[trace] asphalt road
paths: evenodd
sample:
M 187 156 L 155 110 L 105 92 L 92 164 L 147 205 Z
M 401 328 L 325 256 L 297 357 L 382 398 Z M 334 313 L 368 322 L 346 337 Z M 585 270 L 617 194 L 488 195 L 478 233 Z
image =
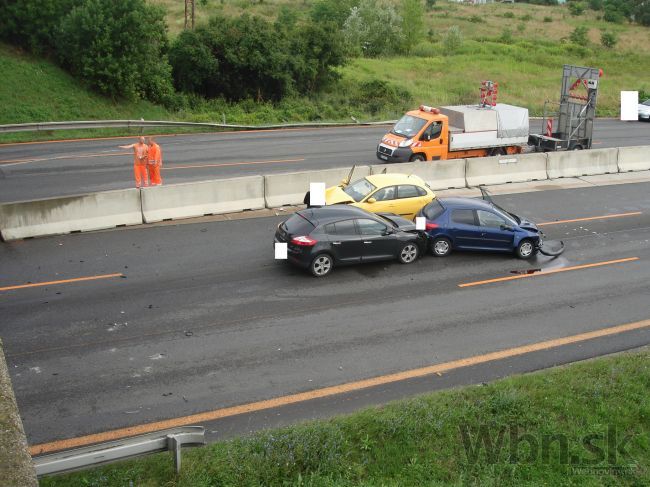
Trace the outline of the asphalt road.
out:
M 157 136 L 164 155 L 163 177 L 166 184 L 248 175 L 273 173 L 336 167 L 348 167 L 354 164 L 376 164 L 375 152 L 377 143 L 388 129 L 385 125 L 372 127 L 358 127 L 202 134 L 198 135 Z M 133 187 L 132 155 L 117 147 L 132 142 L 136 138 L 45 143 L 0 145 L 0 202 L 16 201 Z M 626 122 L 602 119 L 595 123 L 594 148 L 640 145 L 650 144 L 650 124 L 641 122 Z M 531 121 L 531 131 L 538 134 L 541 130 L 541 121 Z
M 497 196 L 497 202 L 539 223 L 612 214 L 642 212 L 620 217 L 547 225 L 544 230 L 550 238 L 564 238 L 568 250 L 557 260 L 541 256 L 527 263 L 508 255 L 456 253 L 443 260 L 426 256 L 408 267 L 392 262 L 337 269 L 325 279 L 315 279 L 281 261 L 273 261 L 272 237 L 279 218 L 145 227 L 11 242 L 0 245 L 0 287 L 119 273 L 121 277 L 0 291 L 0 332 L 30 445 L 249 403 L 601 329 L 650 318 L 650 182 Z M 650 344 L 650 327 L 510 358 L 427 377 L 223 419 L 207 424 L 212 438 L 304 418 L 330 414 L 418 392 L 463 383 L 473 383 L 578 359 Z M 639 259 L 462 289 L 459 284 L 515 275 L 533 269 L 556 269 L 634 257 Z

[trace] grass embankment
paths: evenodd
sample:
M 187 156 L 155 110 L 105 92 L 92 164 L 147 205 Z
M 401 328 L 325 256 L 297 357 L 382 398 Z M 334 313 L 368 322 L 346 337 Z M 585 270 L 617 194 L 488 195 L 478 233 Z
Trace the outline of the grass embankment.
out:
M 618 116 L 620 90 L 650 90 L 647 68 L 650 62 L 650 29 L 637 25 L 608 23 L 598 18 L 601 13 L 589 10 L 579 17 L 571 16 L 565 6 L 541 6 L 522 4 L 463 5 L 441 2 L 426 14 L 426 34 L 410 55 L 373 59 L 353 59 L 340 70 L 341 80 L 323 92 L 307 98 L 289 98 L 277 103 L 259 103 L 249 99 L 235 104 L 217 100 L 199 102 L 185 111 L 173 112 L 146 102 L 115 102 L 89 92 L 63 71 L 52 64 L 0 44 L 0 73 L 3 83 L 0 93 L 0 124 L 45 121 L 109 119 L 154 119 L 207 122 L 254 124 L 320 121 L 383 120 L 398 118 L 405 110 L 421 104 L 439 105 L 477 102 L 479 81 L 489 79 L 500 83 L 499 101 L 528 107 L 532 115 L 542 115 L 545 100 L 558 101 L 563 63 L 601 67 L 606 75 L 601 79 L 597 116 Z M 305 15 L 310 4 L 293 0 L 279 0 L 224 2 L 209 0 L 197 3 L 197 23 L 204 22 L 212 14 L 238 15 L 246 11 L 273 19 L 282 5 L 292 6 Z M 80 136 L 137 135 L 139 130 L 114 129 L 70 132 L 28 133 L 0 135 L 0 142 L 65 138 Z M 150 0 L 166 7 L 172 38 L 182 27 L 183 3 L 170 0 Z M 453 24 L 460 28 L 464 40 L 462 46 L 454 53 L 445 52 L 444 35 Z M 569 40 L 571 32 L 579 25 L 589 27 L 588 44 L 578 47 Z M 600 46 L 600 33 L 605 30 L 615 32 L 619 38 L 617 46 L 611 49 Z M 146 129 L 146 133 L 182 132 L 182 129 Z M 389 83 L 378 91 L 376 81 Z
M 169 454 L 163 454 L 67 476 L 42 479 L 42 486 L 121 486 L 133 484 L 138 486 L 297 485 L 331 486 L 336 485 L 394 486 L 453 485 L 650 485 L 650 350 L 620 355 L 498 381 L 491 384 L 435 393 L 370 409 L 345 417 L 263 432 L 250 437 L 217 443 L 204 448 L 184 451 L 182 474 L 176 478 Z

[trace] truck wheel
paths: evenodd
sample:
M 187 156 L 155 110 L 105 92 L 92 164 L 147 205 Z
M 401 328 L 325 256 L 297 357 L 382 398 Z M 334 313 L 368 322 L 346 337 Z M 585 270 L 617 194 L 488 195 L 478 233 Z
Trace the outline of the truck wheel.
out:
M 574 147 L 574 150 L 582 150 L 584 149 L 582 145 L 578 144 Z
M 420 154 L 415 154 L 411 156 L 409 160 L 411 162 L 421 161 L 425 161 L 426 160 L 424 155 Z

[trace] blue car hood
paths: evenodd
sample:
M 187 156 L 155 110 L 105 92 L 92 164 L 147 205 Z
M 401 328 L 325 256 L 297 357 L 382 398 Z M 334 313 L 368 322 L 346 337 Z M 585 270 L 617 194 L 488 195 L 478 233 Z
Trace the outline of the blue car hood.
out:
M 522 217 L 519 217 L 521 221 L 519 225 L 520 228 L 526 230 L 537 232 L 539 231 L 537 225 L 534 223 Z

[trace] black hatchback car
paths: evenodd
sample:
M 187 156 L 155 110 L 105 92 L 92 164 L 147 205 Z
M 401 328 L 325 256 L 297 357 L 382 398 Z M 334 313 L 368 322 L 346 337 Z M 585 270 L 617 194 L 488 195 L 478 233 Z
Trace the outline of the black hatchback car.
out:
M 426 247 L 426 238 L 423 233 L 417 231 L 413 222 L 392 214 L 374 214 L 352 206 L 344 205 L 334 205 L 322 207 L 299 210 L 287 220 L 279 224 L 275 236 L 275 242 L 286 242 L 288 260 L 299 266 L 310 270 L 314 276 L 321 277 L 329 274 L 334 266 L 395 259 L 405 264 L 413 263 Z

